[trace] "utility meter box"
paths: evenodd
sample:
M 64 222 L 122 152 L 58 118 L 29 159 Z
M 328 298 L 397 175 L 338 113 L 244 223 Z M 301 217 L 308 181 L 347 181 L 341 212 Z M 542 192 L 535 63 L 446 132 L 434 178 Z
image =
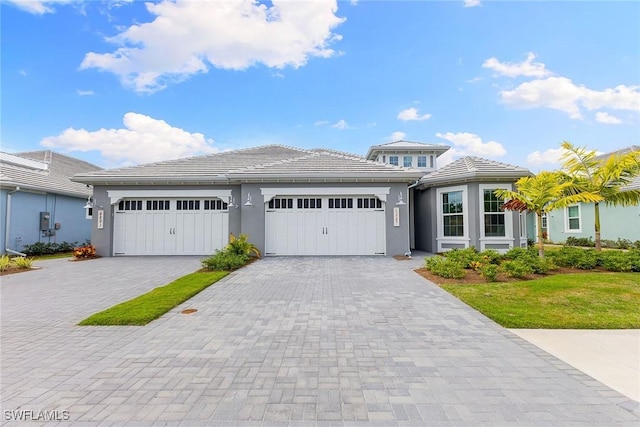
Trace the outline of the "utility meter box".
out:
M 48 231 L 50 227 L 50 213 L 48 212 L 40 212 L 40 231 Z

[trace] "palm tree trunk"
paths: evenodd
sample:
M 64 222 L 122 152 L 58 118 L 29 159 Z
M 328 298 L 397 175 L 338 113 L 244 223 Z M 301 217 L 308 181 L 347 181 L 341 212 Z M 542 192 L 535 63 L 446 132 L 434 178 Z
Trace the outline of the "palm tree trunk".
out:
M 543 212 L 541 210 L 540 212 L 536 212 L 537 227 L 537 231 L 538 249 L 539 257 L 543 258 L 544 256 L 544 246 L 543 235 L 542 220 L 542 216 Z
M 595 221 L 595 250 L 597 251 L 601 251 L 601 243 L 600 222 L 599 203 L 596 202 L 594 205 Z

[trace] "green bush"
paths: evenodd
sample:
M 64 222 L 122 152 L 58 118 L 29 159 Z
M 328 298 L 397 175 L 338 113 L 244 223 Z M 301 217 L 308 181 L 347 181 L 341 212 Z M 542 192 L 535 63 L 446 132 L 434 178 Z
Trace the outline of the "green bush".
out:
M 479 253 L 475 247 L 470 247 L 463 249 L 453 249 L 444 253 L 444 257 L 448 260 L 455 263 L 459 264 L 463 268 L 468 269 L 472 268 L 473 262 L 482 262 L 482 258 Z
M 497 265 L 493 264 L 487 264 L 482 267 L 480 271 L 480 275 L 488 282 L 496 282 L 499 271 L 499 267 Z
M 224 271 L 230 271 L 244 266 L 249 260 L 249 256 L 233 253 L 226 250 L 217 251 L 214 255 L 203 260 L 202 263 L 203 267 L 209 270 Z
M 558 268 L 555 264 L 551 259 L 547 257 L 543 258 L 538 257 L 529 261 L 529 265 L 532 269 L 535 274 L 546 274 L 550 271 Z
M 249 242 L 247 234 L 241 234 L 237 237 L 230 233 L 230 237 L 228 245 L 224 249 L 229 252 L 237 255 L 241 255 L 249 257 L 251 256 L 255 256 L 259 258 L 261 256 L 260 252 L 255 245 Z
M 631 262 L 631 271 L 636 272 L 640 272 L 640 248 L 636 249 L 633 249 L 629 251 L 627 256 L 630 258 Z
M 634 256 L 638 257 L 637 261 L 640 262 L 640 257 L 631 252 L 626 253 L 619 251 L 605 251 L 600 254 L 599 265 L 607 270 L 617 272 L 624 272 L 633 271 L 634 265 Z
M 593 241 L 592 237 L 583 238 L 573 237 L 568 237 L 566 240 L 565 244 L 568 246 L 592 247 L 596 246 L 594 241 Z
M 573 247 L 565 246 L 557 251 L 550 251 L 548 255 L 556 265 L 563 267 L 575 268 L 588 270 L 596 268 L 599 263 L 599 252 L 592 249 L 584 249 Z
M 523 260 L 513 260 L 511 261 L 506 261 L 501 264 L 502 269 L 507 276 L 515 278 L 523 278 L 528 275 L 533 273 L 534 269 Z
M 70 243 L 68 242 L 56 243 L 52 242 L 48 243 L 42 242 L 37 242 L 32 244 L 24 245 L 22 252 L 29 256 L 47 255 L 62 252 L 71 252 L 77 244 L 79 242 L 74 242 Z
M 620 239 L 619 237 L 616 243 L 617 243 L 617 248 L 622 249 L 629 249 L 633 247 L 633 243 L 630 240 L 626 239 Z
M 491 249 L 487 249 L 479 253 L 480 258 L 481 258 L 483 263 L 486 264 L 493 264 L 498 265 L 501 261 L 503 259 L 503 255 L 498 252 L 498 251 Z
M 531 246 L 531 247 L 524 248 L 518 247 L 514 247 L 509 250 L 503 255 L 503 259 L 508 260 L 529 260 L 539 258 L 537 250 L 535 247 Z
M 429 257 L 425 259 L 425 267 L 434 274 L 446 278 L 453 278 L 457 279 L 464 278 L 466 274 L 462 265 L 458 262 L 439 256 Z

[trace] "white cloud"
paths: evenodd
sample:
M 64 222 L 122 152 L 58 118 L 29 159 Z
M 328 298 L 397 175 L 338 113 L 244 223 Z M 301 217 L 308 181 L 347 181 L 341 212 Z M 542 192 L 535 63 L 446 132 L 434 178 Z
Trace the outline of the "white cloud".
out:
M 319 120 L 314 123 L 314 126 L 320 126 L 324 125 L 329 124 L 329 121 L 325 120 Z
M 552 149 L 548 149 L 542 152 L 540 151 L 535 151 L 531 153 L 527 156 L 527 164 L 533 166 L 538 166 L 545 165 L 549 167 L 556 168 L 560 165 L 561 161 L 560 159 L 564 151 L 562 148 L 556 148 Z
M 407 133 L 399 131 L 395 131 L 386 139 L 390 142 L 405 140 L 406 134 Z
M 500 96 L 506 104 L 516 108 L 536 108 L 545 107 L 565 112 L 573 119 L 582 119 L 581 106 L 589 110 L 593 110 L 603 108 L 640 111 L 640 95 L 639 86 L 629 86 L 619 85 L 612 89 L 606 89 L 602 91 L 598 91 L 574 84 L 571 80 L 565 77 L 552 77 L 545 79 L 538 79 L 523 83 L 518 86 L 513 90 L 500 92 Z
M 81 69 L 94 68 L 116 74 L 124 84 L 138 92 L 154 92 L 162 89 L 171 82 L 184 80 L 195 74 L 207 72 L 211 66 L 222 69 L 241 70 L 260 64 L 270 68 L 282 69 L 288 66 L 295 68 L 303 67 L 312 57 L 327 58 L 337 53 L 328 46 L 342 38 L 331 31 L 346 20 L 335 15 L 337 8 L 337 0 L 326 0 L 295 2 L 284 0 L 272 0 L 270 7 L 253 0 L 213 1 L 165 0 L 159 3 L 145 3 L 149 13 L 157 17 L 151 22 L 134 25 L 108 40 L 118 46 L 114 53 L 87 53 L 80 66 Z
M 431 118 L 431 114 L 426 114 L 420 115 L 417 109 L 413 107 L 400 111 L 397 116 L 397 119 L 404 121 L 422 121 L 427 120 Z
M 347 120 L 341 119 L 330 127 L 341 130 L 349 129 L 351 128 L 346 121 Z
M 25 11 L 33 14 L 40 15 L 47 13 L 53 13 L 55 10 L 53 6 L 57 4 L 67 4 L 72 2 L 74 0 L 2 0 L 8 2 Z
M 510 77 L 526 76 L 527 77 L 545 77 L 551 74 L 551 72 L 545 68 L 545 64 L 539 62 L 535 63 L 533 61 L 536 57 L 535 53 L 529 52 L 526 59 L 523 62 L 517 63 L 500 62 L 497 58 L 493 57 L 486 60 L 482 65 L 483 68 L 487 68 L 495 71 L 496 75 L 500 75 Z
M 211 153 L 218 151 L 213 145 L 213 140 L 207 139 L 200 133 L 190 133 L 182 129 L 174 127 L 162 120 L 158 120 L 145 115 L 131 112 L 125 114 L 123 120 L 124 128 L 118 129 L 101 129 L 96 131 L 68 128 L 59 135 L 45 138 L 40 142 L 43 147 L 63 149 L 68 152 L 78 151 L 82 152 L 91 151 L 100 151 L 102 157 L 112 164 L 123 165 L 153 162 Z
M 91 96 L 95 94 L 95 92 L 91 90 L 77 90 L 77 94 L 80 96 Z
M 597 122 L 607 124 L 621 124 L 622 120 L 608 113 L 604 112 L 597 112 L 595 116 Z
M 505 148 L 499 143 L 495 141 L 491 141 L 484 143 L 478 135 L 464 132 L 454 133 L 448 132 L 444 134 L 440 133 L 436 133 L 437 137 L 447 140 L 453 144 L 451 148 L 438 158 L 438 165 L 442 166 L 452 162 L 458 158 L 466 156 L 476 156 L 490 158 L 502 156 L 506 154 Z
M 482 5 L 480 0 L 464 0 L 463 6 L 466 7 L 475 7 L 480 6 Z

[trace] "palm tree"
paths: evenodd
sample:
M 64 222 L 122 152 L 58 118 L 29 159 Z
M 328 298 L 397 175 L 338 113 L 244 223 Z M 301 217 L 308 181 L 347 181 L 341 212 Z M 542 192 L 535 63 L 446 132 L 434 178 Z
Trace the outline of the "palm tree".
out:
M 576 147 L 565 140 L 561 146 L 565 151 L 561 158 L 563 162 L 562 169 L 573 182 L 571 193 L 575 195 L 587 195 L 591 197 L 600 196 L 600 200 L 594 200 L 595 230 L 595 250 L 601 250 L 600 202 L 615 206 L 632 206 L 640 204 L 640 190 L 623 190 L 635 177 L 640 176 L 640 150 L 635 150 L 625 153 L 613 153 L 605 160 L 598 156 L 595 150 L 590 151 L 583 147 Z
M 515 183 L 517 191 L 501 189 L 493 191 L 495 195 L 502 200 L 508 200 L 503 204 L 503 209 L 522 212 L 526 210 L 536 213 L 537 217 L 538 251 L 540 257 L 544 257 L 544 248 L 542 230 L 542 215 L 555 209 L 562 208 L 580 202 L 593 202 L 601 200 L 601 196 L 595 196 L 589 193 L 570 192 L 573 184 L 571 180 L 564 179 L 564 175 L 558 172 L 543 171 L 534 176 L 522 177 Z

